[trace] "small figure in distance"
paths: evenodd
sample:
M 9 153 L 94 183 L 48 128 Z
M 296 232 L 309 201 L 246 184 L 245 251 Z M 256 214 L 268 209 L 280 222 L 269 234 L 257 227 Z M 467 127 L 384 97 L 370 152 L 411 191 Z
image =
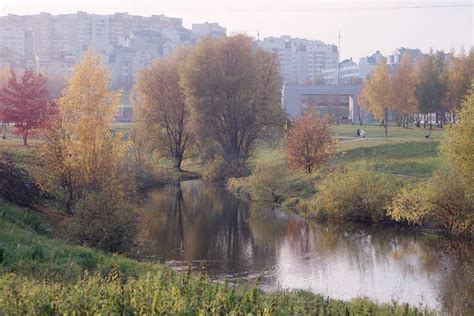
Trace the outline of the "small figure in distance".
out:
M 364 130 L 360 130 L 360 136 L 361 138 L 365 138 L 365 131 Z
M 2 138 L 4 140 L 6 140 L 6 135 L 7 134 L 3 133 Z
M 356 136 L 359 137 L 361 136 L 361 130 L 359 129 L 357 129 Z

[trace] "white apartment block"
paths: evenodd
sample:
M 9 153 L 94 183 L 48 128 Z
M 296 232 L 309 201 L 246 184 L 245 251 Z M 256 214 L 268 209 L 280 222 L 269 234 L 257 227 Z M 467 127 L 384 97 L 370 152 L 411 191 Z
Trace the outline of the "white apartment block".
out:
M 207 23 L 193 24 L 192 23 L 192 27 L 191 31 L 198 36 L 205 36 L 210 35 L 214 37 L 225 37 L 226 35 L 226 28 L 220 26 L 219 24 L 215 23 L 211 23 L 205 22 Z
M 322 70 L 322 77 L 326 84 L 336 85 L 337 84 L 347 84 L 356 83 L 359 79 L 359 66 L 357 63 L 353 62 L 351 58 L 340 62 L 338 66 L 331 68 L 327 68 Z
M 16 15 L 0 16 L 0 63 L 15 69 L 21 69 L 22 65 L 32 66 L 37 70 L 49 75 L 68 77 L 71 73 L 72 65 L 79 60 L 85 51 L 90 47 L 99 52 L 104 62 L 108 64 L 112 72 L 112 86 L 129 90 L 132 86 L 140 69 L 149 65 L 156 59 L 168 56 L 179 46 L 195 44 L 199 37 L 209 35 L 219 37 L 226 35 L 226 29 L 214 23 L 193 24 L 192 30 L 182 27 L 182 19 L 169 17 L 163 15 L 139 16 L 126 13 L 118 13 L 110 15 L 89 14 L 81 11 L 73 14 L 65 14 L 55 15 L 47 13 L 20 16 Z M 27 61 L 22 55 L 29 58 Z
M 359 59 L 359 76 L 362 80 L 366 80 L 373 71 L 378 63 L 385 57 L 379 52 L 381 51 L 375 51 L 377 52 L 369 56 L 363 57 Z
M 5 50 L 10 51 L 16 54 L 23 56 L 25 55 L 25 48 L 26 44 L 25 31 L 12 25 L 0 25 L 0 50 Z
M 402 47 L 402 48 L 395 49 L 392 55 L 387 56 L 387 64 L 393 64 L 395 65 L 400 64 L 402 59 L 403 55 L 407 54 L 411 62 L 415 62 L 422 58 L 423 54 L 420 49 L 414 49 L 406 48 Z
M 276 54 L 278 57 L 282 73 L 285 83 L 290 84 L 308 84 L 317 81 L 321 78 L 323 69 L 328 68 L 333 68 L 337 66 L 339 58 L 339 54 L 337 46 L 328 44 L 318 40 L 312 40 L 296 38 L 292 38 L 289 36 L 282 36 L 277 38 L 273 37 L 265 38 L 261 41 L 257 41 L 257 45 Z

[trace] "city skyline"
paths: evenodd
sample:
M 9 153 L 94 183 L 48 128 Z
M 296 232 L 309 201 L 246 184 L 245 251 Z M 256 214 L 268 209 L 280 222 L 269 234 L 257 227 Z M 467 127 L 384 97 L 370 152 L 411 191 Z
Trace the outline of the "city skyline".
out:
M 228 29 L 228 35 L 244 33 L 261 39 L 265 37 L 286 35 L 320 40 L 326 43 L 338 45 L 338 33 L 342 33 L 340 52 L 342 60 L 351 57 L 355 59 L 369 55 L 378 50 L 387 56 L 397 47 L 406 47 L 419 48 L 426 53 L 431 49 L 449 52 L 453 47 L 457 52 L 462 47 L 467 50 L 473 45 L 473 12 L 474 8 L 470 2 L 421 1 L 413 2 L 386 1 L 382 4 L 378 2 L 338 1 L 332 3 L 300 1 L 290 6 L 283 1 L 262 1 L 252 5 L 246 0 L 235 3 L 227 1 L 217 3 L 213 1 L 201 1 L 198 5 L 181 1 L 165 1 L 153 2 L 146 0 L 135 1 L 133 6 L 127 5 L 114 6 L 111 1 L 103 1 L 99 4 L 89 0 L 81 2 L 49 0 L 45 1 L 7 0 L 0 7 L 0 15 L 13 14 L 32 14 L 42 12 L 55 14 L 82 11 L 93 14 L 111 14 L 119 12 L 148 16 L 155 14 L 164 14 L 170 17 L 182 18 L 184 27 L 190 27 L 192 23 L 215 22 Z

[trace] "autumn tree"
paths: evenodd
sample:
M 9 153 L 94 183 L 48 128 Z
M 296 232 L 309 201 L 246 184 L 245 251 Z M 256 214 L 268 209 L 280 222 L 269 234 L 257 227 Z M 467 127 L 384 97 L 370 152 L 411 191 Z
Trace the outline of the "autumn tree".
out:
M 434 222 L 443 227 L 451 234 L 460 234 L 469 235 L 474 233 L 474 164 L 472 163 L 474 155 L 474 124 L 472 124 L 472 118 L 474 114 L 474 81 L 472 82 L 470 93 L 462 105 L 460 112 L 460 122 L 446 131 L 440 146 L 441 161 L 440 168 L 429 181 L 419 183 L 414 187 L 404 188 L 388 206 L 388 215 L 397 220 L 420 225 L 426 222 Z
M 181 164 L 189 147 L 192 145 L 193 139 L 190 127 L 190 111 L 186 99 L 184 91 L 180 83 L 181 77 L 180 69 L 186 60 L 187 51 L 179 50 L 169 59 L 155 61 L 153 65 L 141 71 L 138 80 L 134 89 L 138 97 L 136 108 L 137 117 L 135 124 L 145 126 L 140 126 L 145 132 L 147 139 L 155 143 L 154 147 L 163 152 L 174 161 L 174 167 L 179 170 L 181 169 Z
M 471 49 L 467 57 L 463 50 L 462 50 L 458 56 L 452 55 L 449 63 L 446 63 L 446 90 L 443 96 L 443 103 L 447 109 L 452 113 L 460 109 L 462 102 L 468 93 L 469 91 L 471 81 L 474 76 L 474 49 Z
M 46 122 L 48 118 L 49 109 L 48 96 L 48 92 L 46 88 L 46 79 L 40 74 L 35 74 L 32 69 L 27 69 L 19 79 L 13 70 L 8 81 L 0 90 L 0 116 L 5 121 L 14 123 L 15 129 L 15 134 L 22 136 L 24 145 L 28 145 L 28 137 L 38 131 Z
M 392 100 L 393 100 L 393 93 L 389 71 L 387 65 L 386 60 L 382 59 L 377 65 L 369 79 L 365 81 L 361 92 L 361 96 L 359 99 L 361 105 L 371 111 L 376 118 L 382 120 L 385 130 L 385 136 L 388 137 L 388 110 L 394 108 Z
M 109 91 L 110 75 L 106 66 L 100 63 L 100 57 L 91 51 L 88 51 L 80 64 L 76 65 L 72 76 L 68 82 L 59 101 L 59 114 L 46 138 L 46 142 L 39 148 L 38 155 L 39 160 L 43 166 L 43 177 L 39 177 L 42 186 L 53 191 L 61 189 L 64 193 L 66 207 L 69 211 L 75 202 L 92 192 L 100 192 L 113 189 L 117 195 L 121 195 L 121 188 L 126 185 L 121 168 L 126 151 L 126 143 L 113 133 L 111 124 L 116 116 L 121 93 Z
M 11 75 L 11 72 L 9 68 L 5 67 L 1 67 L 0 70 L 0 88 L 1 88 L 6 84 L 7 84 L 9 79 Z M 1 126 L 3 130 L 6 130 L 6 125 L 7 123 L 4 118 L 2 114 L 2 104 L 0 101 L 0 122 L 2 122 L 2 126 Z
M 239 35 L 220 39 L 206 38 L 193 48 L 183 75 L 183 82 L 196 127 L 197 135 L 201 143 L 209 142 L 218 144 L 226 161 L 247 160 L 258 139 L 262 139 L 274 128 L 283 124 L 284 113 L 281 104 L 281 91 L 282 81 L 276 56 L 260 48 L 253 47 L 252 38 L 242 35 Z
M 0 86 L 4 86 L 3 85 L 8 83 L 8 81 L 11 76 L 11 70 L 7 67 L 1 67 L 0 70 Z
M 474 190 L 474 125 L 472 121 L 474 114 L 474 79 L 471 83 L 471 89 L 469 94 L 466 99 L 462 104 L 460 112 L 459 111 L 460 122 L 448 130 L 441 143 L 441 152 L 444 162 L 453 166 L 462 177 L 470 188 Z
M 287 136 L 286 153 L 288 163 L 290 168 L 295 169 L 303 169 L 310 173 L 333 155 L 336 141 L 331 135 L 330 121 L 330 117 L 324 117 L 313 111 L 306 111 L 302 117 L 296 119 Z
M 410 57 L 406 54 L 402 56 L 401 63 L 391 80 L 393 95 L 392 93 L 393 98 L 392 103 L 395 108 L 401 115 L 402 124 L 404 127 L 408 127 L 408 117 L 415 114 L 419 107 L 415 92 L 417 81 L 417 76 L 415 67 L 410 61 Z
M 419 104 L 420 112 L 425 113 L 425 125 L 426 123 L 426 114 L 433 113 L 441 114 L 440 113 L 443 107 L 443 100 L 445 89 L 445 81 L 443 76 L 444 60 L 444 55 L 441 53 L 436 53 L 430 52 L 430 55 L 424 56 L 419 65 L 418 76 L 418 82 L 415 90 L 415 94 Z M 430 120 L 430 130 L 432 126 Z
M 49 98 L 52 99 L 59 99 L 61 96 L 63 90 L 67 83 L 67 78 L 64 77 L 59 75 L 44 75 L 47 79 L 46 86 L 49 94 Z

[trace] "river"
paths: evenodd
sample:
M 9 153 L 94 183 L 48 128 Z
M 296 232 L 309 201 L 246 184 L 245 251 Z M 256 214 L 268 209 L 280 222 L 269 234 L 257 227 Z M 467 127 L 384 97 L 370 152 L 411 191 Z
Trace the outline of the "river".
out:
M 471 241 L 457 242 L 444 238 L 394 226 L 318 224 L 272 206 L 244 201 L 221 188 L 205 186 L 199 180 L 184 181 L 178 186 L 170 186 L 151 191 L 145 205 L 145 217 L 141 250 L 142 256 L 164 262 L 176 270 L 202 270 L 215 280 L 243 280 L 257 285 L 266 291 L 281 289 L 305 289 L 335 298 L 349 299 L 363 295 L 379 302 L 398 301 L 435 308 L 444 313 L 469 314 L 474 310 L 474 245 Z

